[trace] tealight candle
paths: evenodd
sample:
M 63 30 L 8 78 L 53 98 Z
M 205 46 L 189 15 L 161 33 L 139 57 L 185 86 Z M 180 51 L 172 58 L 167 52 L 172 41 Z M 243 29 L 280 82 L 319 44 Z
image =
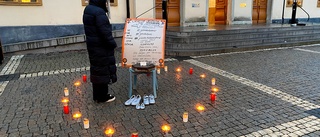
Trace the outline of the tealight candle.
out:
M 69 100 L 66 96 L 66 98 L 63 98 L 61 102 L 64 104 L 66 104 L 70 101 Z
M 177 72 L 181 72 L 181 68 L 177 68 L 176 71 Z
M 69 92 L 68 88 L 64 88 L 64 94 L 65 96 L 69 96 Z
M 201 78 L 205 78 L 207 76 L 205 74 L 201 74 L 200 76 Z
M 192 75 L 193 73 L 193 68 L 190 68 L 189 70 L 189 74 Z
M 163 124 L 162 129 L 166 134 L 171 130 L 171 127 L 168 125 L 164 125 Z
M 82 115 L 80 114 L 82 113 L 75 113 L 73 116 L 74 119 L 78 122 L 80 122 L 80 119 Z
M 114 134 L 115 131 L 113 130 L 115 129 L 109 128 L 105 130 L 105 134 L 110 137 Z
M 82 76 L 83 82 L 87 82 L 87 75 L 85 74 Z
M 136 132 L 134 133 L 133 134 L 132 132 L 131 137 L 138 137 L 138 133 Z
M 211 99 L 211 101 L 215 101 L 216 97 L 216 94 L 215 93 L 211 93 L 210 97 Z
M 167 72 L 168 71 L 168 67 L 166 66 L 164 66 L 164 71 Z
M 205 107 L 203 105 L 199 104 L 196 106 L 196 108 L 198 111 L 198 112 L 202 113 L 205 109 Z
M 183 122 L 188 122 L 188 112 L 184 112 L 183 115 Z
M 214 86 L 213 88 L 212 86 L 212 90 L 211 88 L 212 92 L 214 92 L 214 93 L 219 91 L 219 88 Z
M 73 84 L 77 87 L 81 85 L 80 81 L 78 81 Z
M 89 127 L 89 120 L 86 118 L 84 118 L 83 122 L 85 130 L 86 129 L 90 128 Z
M 213 86 L 216 84 L 216 79 L 214 78 L 212 78 L 211 83 Z

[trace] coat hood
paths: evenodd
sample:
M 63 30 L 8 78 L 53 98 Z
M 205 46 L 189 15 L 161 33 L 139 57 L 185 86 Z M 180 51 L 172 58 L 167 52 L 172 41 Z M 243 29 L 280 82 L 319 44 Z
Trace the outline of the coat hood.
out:
M 89 0 L 89 5 L 94 5 L 101 8 L 106 12 L 108 11 L 106 7 L 106 4 L 107 0 Z

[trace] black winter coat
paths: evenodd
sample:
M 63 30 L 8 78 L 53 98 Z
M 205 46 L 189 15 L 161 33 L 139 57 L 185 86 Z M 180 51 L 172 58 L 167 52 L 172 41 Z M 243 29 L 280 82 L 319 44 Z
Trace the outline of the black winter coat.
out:
M 98 83 L 102 84 L 107 83 L 113 83 L 117 81 L 115 61 L 114 50 L 117 46 L 112 35 L 112 30 L 111 25 L 107 16 L 106 15 L 107 10 L 106 7 L 106 0 L 90 0 L 89 5 L 85 8 L 83 16 L 83 22 L 85 31 L 87 48 L 89 56 L 90 64 L 90 79 L 92 83 Z

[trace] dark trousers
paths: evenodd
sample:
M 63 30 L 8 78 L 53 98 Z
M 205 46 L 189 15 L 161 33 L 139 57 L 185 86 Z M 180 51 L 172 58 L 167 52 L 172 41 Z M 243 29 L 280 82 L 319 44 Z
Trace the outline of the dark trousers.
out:
M 108 84 L 98 84 L 92 83 L 93 89 L 93 100 L 99 102 L 103 102 L 107 101 L 108 97 L 107 94 L 108 96 Z

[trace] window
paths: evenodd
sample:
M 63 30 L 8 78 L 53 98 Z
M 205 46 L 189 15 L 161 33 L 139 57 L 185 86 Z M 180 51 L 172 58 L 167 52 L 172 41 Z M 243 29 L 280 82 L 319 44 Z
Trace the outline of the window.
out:
M 118 4 L 118 0 L 110 0 L 110 6 L 117 6 Z M 88 5 L 89 1 L 90 0 L 82 0 L 82 5 L 84 6 Z
M 0 5 L 18 5 L 16 6 L 24 5 L 28 5 L 41 6 L 42 4 L 42 0 L 0 0 Z
M 293 1 L 294 0 L 287 0 L 286 8 L 287 7 L 292 7 Z M 297 4 L 302 7 L 303 0 L 297 0 Z

